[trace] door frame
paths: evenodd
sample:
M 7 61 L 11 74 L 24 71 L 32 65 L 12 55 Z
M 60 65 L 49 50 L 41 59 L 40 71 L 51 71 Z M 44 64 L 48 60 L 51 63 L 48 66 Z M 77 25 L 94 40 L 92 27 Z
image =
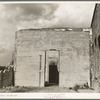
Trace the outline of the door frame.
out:
M 48 49 L 50 50 L 45 50 L 45 59 L 44 72 L 44 85 L 45 87 L 46 78 L 46 74 L 47 62 L 47 52 L 52 51 L 57 51 L 58 53 L 58 66 L 57 64 L 58 68 L 58 72 L 60 77 L 60 50 L 54 49 Z M 58 84 L 59 86 L 59 81 Z M 49 80 L 49 77 L 48 78 Z

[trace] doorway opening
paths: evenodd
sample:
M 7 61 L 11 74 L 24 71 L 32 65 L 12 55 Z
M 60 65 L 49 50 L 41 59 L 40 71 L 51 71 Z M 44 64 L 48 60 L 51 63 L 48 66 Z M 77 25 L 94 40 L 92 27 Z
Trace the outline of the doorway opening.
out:
M 98 37 L 98 44 L 100 50 L 100 34 Z
M 45 64 L 44 77 L 45 86 L 48 87 L 46 86 L 51 86 L 55 85 L 58 86 L 59 84 L 59 70 L 60 60 L 59 56 L 60 58 L 59 54 L 60 56 L 60 51 L 56 50 L 47 50 L 45 53 Z
M 49 65 L 49 85 L 58 85 L 59 83 L 59 73 L 57 67 L 58 66 L 54 63 L 53 63 Z

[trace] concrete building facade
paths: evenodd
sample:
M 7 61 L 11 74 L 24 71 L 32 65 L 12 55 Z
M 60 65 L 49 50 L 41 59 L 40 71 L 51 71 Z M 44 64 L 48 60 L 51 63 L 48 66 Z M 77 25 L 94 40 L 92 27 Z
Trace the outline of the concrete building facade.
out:
M 43 29 L 24 29 L 16 32 L 15 52 L 15 61 L 14 65 L 15 73 L 15 85 L 18 86 L 30 86 L 43 87 L 47 84 L 55 84 L 59 86 L 60 87 L 72 87 L 76 85 L 90 84 L 90 75 L 89 70 L 90 70 L 89 45 L 90 41 L 89 36 L 89 31 L 85 31 L 82 29 L 66 29 L 68 28 L 62 29 L 51 29 L 45 28 Z

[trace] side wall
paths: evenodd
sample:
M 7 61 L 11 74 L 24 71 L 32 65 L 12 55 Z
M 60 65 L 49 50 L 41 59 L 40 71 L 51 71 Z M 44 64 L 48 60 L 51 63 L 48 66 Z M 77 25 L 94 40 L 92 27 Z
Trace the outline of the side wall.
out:
M 92 87 L 94 87 L 95 89 L 99 89 L 98 86 L 99 88 L 100 78 L 100 47 L 99 46 L 100 42 L 99 38 L 100 34 L 100 4 L 97 4 L 95 10 L 92 23 L 92 34 L 93 32 L 92 39 L 92 47 L 91 62 L 92 62 L 91 65 L 92 65 L 91 68 L 91 74 L 92 76 L 91 75 Z
M 71 31 L 63 31 L 65 32 L 59 31 L 55 31 L 51 29 L 41 29 L 39 30 L 32 29 L 28 30 L 21 30 L 16 33 L 17 34 L 16 43 L 16 64 L 15 81 L 15 85 L 24 86 L 44 86 L 44 75 L 45 57 L 45 50 L 55 49 L 60 51 L 60 61 L 59 80 L 59 86 L 64 87 L 69 87 L 73 86 L 77 84 L 79 85 L 83 84 L 82 85 L 88 82 L 89 82 L 89 32 L 75 31 L 77 32 Z M 39 70 L 40 64 L 40 63 L 40 55 L 42 55 L 41 68 L 43 69 Z M 41 75 L 40 77 L 39 73 L 40 71 Z

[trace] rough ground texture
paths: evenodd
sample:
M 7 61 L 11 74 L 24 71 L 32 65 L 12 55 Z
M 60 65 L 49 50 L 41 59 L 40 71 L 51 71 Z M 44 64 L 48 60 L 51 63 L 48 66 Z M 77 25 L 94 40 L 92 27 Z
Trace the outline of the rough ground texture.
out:
M 5 93 L 3 92 L 8 93 L 14 93 L 18 92 L 16 93 L 25 92 L 32 93 L 36 92 L 43 93 L 51 93 L 49 92 L 56 93 L 61 93 L 59 92 L 68 93 L 96 93 L 96 91 L 92 89 L 77 89 L 77 90 L 74 88 L 68 89 L 70 88 L 64 88 L 63 86 L 63 88 L 56 86 L 43 87 L 39 88 L 41 87 L 21 87 L 17 86 L 15 87 L 9 87 L 1 89 L 0 88 L 0 93 Z

